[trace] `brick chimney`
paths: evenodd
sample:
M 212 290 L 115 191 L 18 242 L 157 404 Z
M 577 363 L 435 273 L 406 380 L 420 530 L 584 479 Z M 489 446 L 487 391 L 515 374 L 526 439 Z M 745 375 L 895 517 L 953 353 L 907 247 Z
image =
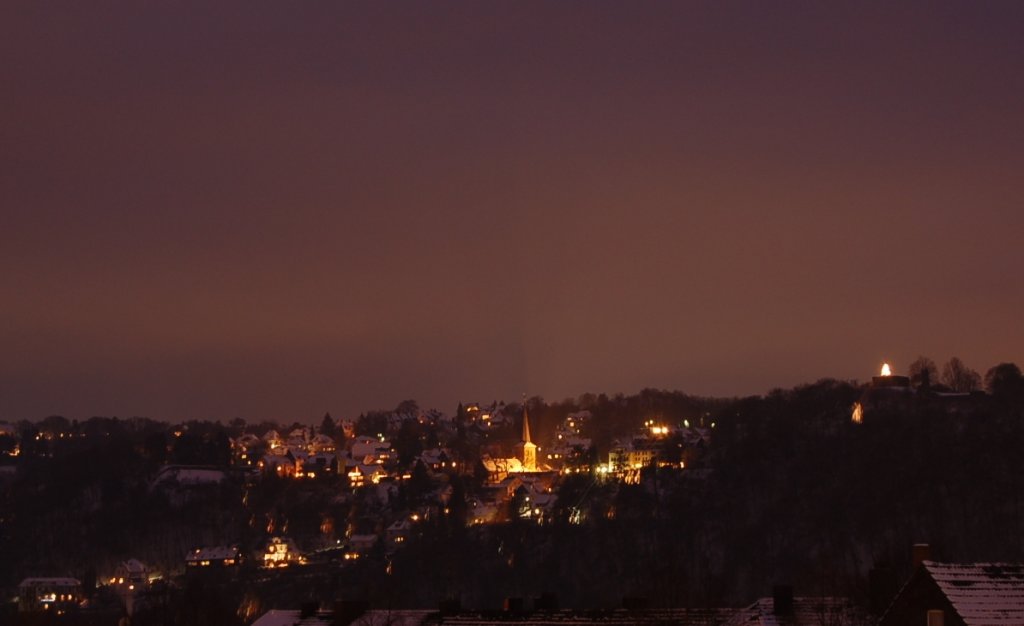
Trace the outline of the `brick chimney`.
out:
M 439 612 L 443 615 L 455 615 L 461 612 L 462 609 L 460 597 L 443 598 L 439 603 Z
M 300 607 L 300 620 L 315 617 L 319 609 L 319 602 L 315 601 L 306 601 Z
M 869 572 L 869 588 L 870 610 L 872 614 L 879 616 L 883 614 L 895 596 L 898 589 L 896 575 L 892 568 L 884 565 L 873 567 Z
M 912 570 L 915 571 L 921 566 L 924 561 L 931 560 L 930 544 L 919 543 L 921 544 L 914 544 L 912 548 Z
M 369 609 L 369 602 L 363 600 L 340 600 L 335 603 L 334 626 L 347 626 L 353 622 Z
M 540 611 L 558 611 L 558 599 L 556 594 L 549 592 L 545 592 L 539 597 L 534 600 L 534 609 Z
M 773 589 L 773 614 L 781 616 L 786 615 L 792 615 L 794 607 L 793 592 L 793 587 L 790 585 L 775 585 Z

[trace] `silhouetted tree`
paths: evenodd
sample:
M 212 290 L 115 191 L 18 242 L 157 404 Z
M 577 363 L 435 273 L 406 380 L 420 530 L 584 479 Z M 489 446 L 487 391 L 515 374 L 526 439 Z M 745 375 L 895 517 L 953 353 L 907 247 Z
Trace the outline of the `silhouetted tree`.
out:
M 371 411 L 360 415 L 355 424 L 355 435 L 361 435 L 374 436 L 386 432 L 388 424 L 388 413 L 380 411 Z
M 448 519 L 451 529 L 460 530 L 464 528 L 466 524 L 468 513 L 468 507 L 466 497 L 466 487 L 462 476 L 453 476 L 451 479 L 452 492 L 449 499 L 449 514 Z
M 207 462 L 217 465 L 226 466 L 230 465 L 231 461 L 231 444 L 230 439 L 227 434 L 223 429 L 219 429 L 209 440 L 207 446 Z
M 337 436 L 338 430 L 336 423 L 328 412 L 324 416 L 321 422 L 319 429 L 320 434 L 324 435 L 333 439 Z
M 166 463 L 168 452 L 168 445 L 166 433 L 161 432 L 156 432 L 147 436 L 143 443 L 143 454 L 152 466 L 158 466 Z
M 95 566 L 89 566 L 83 575 L 81 581 L 83 594 L 90 599 L 95 595 L 97 586 L 97 574 Z
M 510 520 L 516 520 L 528 510 L 530 506 L 528 499 L 528 492 L 525 486 L 519 486 L 513 493 L 510 499 L 508 513 Z
M 400 415 L 407 415 L 416 416 L 419 412 L 419 406 L 415 400 L 404 400 L 396 407 L 395 412 Z
M 911 363 L 908 369 L 911 384 L 916 388 L 927 388 L 939 381 L 939 376 L 937 366 L 933 360 L 924 356 L 919 356 L 916 360 Z
M 393 447 L 397 453 L 400 464 L 404 466 L 410 465 L 423 450 L 422 442 L 420 438 L 420 424 L 413 420 L 403 420 L 393 443 Z
M 46 418 L 39 423 L 39 430 L 42 432 L 49 433 L 53 435 L 57 435 L 60 433 L 65 433 L 71 431 L 71 424 L 64 416 L 54 415 Z
M 944 365 L 942 376 L 942 382 L 954 391 L 964 393 L 976 390 L 980 387 L 981 379 L 979 374 L 965 365 L 959 358 L 954 356 Z
M 1024 378 L 1019 367 L 1013 363 L 1001 363 L 988 370 L 985 376 L 985 386 L 989 393 L 998 398 L 1005 399 L 1019 399 L 1024 393 Z
M 46 448 L 46 442 L 41 438 L 39 430 L 33 426 L 29 426 L 21 429 L 20 434 L 20 440 L 21 454 L 27 457 L 36 455 L 45 454 Z
M 409 480 L 403 481 L 397 492 L 397 500 L 392 500 L 391 504 L 397 509 L 416 508 L 423 504 L 427 496 L 431 493 L 433 485 L 426 467 L 421 461 L 417 461 L 412 467 Z

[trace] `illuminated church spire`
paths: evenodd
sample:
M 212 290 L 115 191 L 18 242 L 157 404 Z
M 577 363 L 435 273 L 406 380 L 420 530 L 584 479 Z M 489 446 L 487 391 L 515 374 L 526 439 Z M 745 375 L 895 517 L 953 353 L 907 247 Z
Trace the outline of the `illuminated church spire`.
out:
M 523 408 L 523 424 L 522 459 L 524 471 L 530 472 L 537 471 L 536 462 L 536 452 L 537 446 L 532 443 L 530 434 L 527 407 L 524 401 Z

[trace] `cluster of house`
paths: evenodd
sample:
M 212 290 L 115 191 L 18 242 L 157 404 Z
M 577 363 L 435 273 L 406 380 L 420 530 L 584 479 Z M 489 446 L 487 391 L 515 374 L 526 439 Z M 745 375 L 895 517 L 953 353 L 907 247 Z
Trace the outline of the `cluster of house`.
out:
M 550 450 L 546 453 L 546 459 L 549 464 L 569 469 L 589 469 L 590 459 L 590 451 L 593 445 L 591 439 L 583 436 L 583 430 L 593 415 L 588 411 L 584 410 L 567 415 L 560 423 L 556 425 L 555 434 Z
M 543 456 L 532 438 L 529 415 L 523 409 L 520 441 L 510 448 L 498 443 L 482 443 L 480 459 L 462 459 L 448 447 L 440 446 L 421 451 L 412 465 L 401 465 L 391 442 L 384 435 L 355 437 L 352 423 L 343 421 L 344 447 L 331 437 L 308 428 L 297 428 L 283 436 L 273 429 L 260 436 L 245 433 L 230 442 L 235 465 L 249 472 L 297 480 L 333 476 L 346 478 L 349 488 L 364 487 L 363 494 L 379 502 L 379 510 L 388 511 L 398 495 L 400 482 L 412 479 L 412 466 L 422 466 L 431 480 L 425 503 L 411 510 L 394 510 L 375 522 L 376 532 L 362 532 L 350 526 L 335 548 L 342 560 L 355 560 L 381 550 L 385 555 L 401 548 L 414 532 L 417 523 L 449 510 L 453 489 L 449 476 L 484 472 L 482 486 L 467 494 L 465 522 L 473 526 L 507 520 L 512 516 L 544 523 L 553 518 L 559 482 L 567 473 L 588 472 L 599 478 L 621 477 L 625 471 L 637 471 L 663 458 L 664 446 L 678 434 L 689 444 L 702 445 L 711 434 L 707 429 L 678 428 L 651 423 L 624 444 L 616 444 L 605 463 L 595 463 L 591 440 L 583 435 L 591 414 L 586 410 L 568 415 L 557 425 L 550 450 Z M 245 554 L 236 546 L 209 546 L 194 548 L 184 557 L 185 571 L 195 574 L 236 569 L 247 561 L 269 569 L 305 564 L 309 555 L 301 553 L 291 538 L 272 535 L 256 554 Z M 427 419 L 438 428 L 440 441 L 450 441 L 459 426 L 478 433 L 508 429 L 516 421 L 498 404 L 487 407 L 472 404 L 465 406 L 460 425 L 440 415 L 390 416 L 388 420 Z M 81 601 L 80 583 L 70 578 L 28 578 L 19 600 L 23 607 L 62 610 Z M 163 467 L 150 482 L 151 489 L 167 488 L 168 492 L 188 498 L 189 488 L 226 482 L 231 474 L 224 467 L 169 465 Z M 127 607 L 155 574 L 137 560 L 124 561 L 109 579 L 109 586 L 123 596 Z M 388 424 L 387 432 L 397 432 L 402 424 Z
M 293 539 L 285 536 L 275 536 L 268 538 L 254 553 L 246 554 L 236 545 L 199 547 L 192 550 L 185 556 L 186 573 L 195 574 L 206 572 L 215 572 L 239 568 L 245 561 L 252 561 L 259 567 L 269 569 L 285 568 L 294 565 L 302 565 L 308 562 L 307 555 L 300 551 Z
M 462 421 L 465 425 L 475 427 L 484 430 L 498 429 L 513 426 L 516 417 L 506 412 L 506 404 L 496 401 L 488 405 L 472 402 L 461 405 L 457 412 L 456 419 Z
M 651 466 L 684 468 L 683 451 L 703 449 L 711 443 L 711 427 L 698 426 L 690 427 L 688 420 L 682 425 L 668 425 L 649 420 L 644 424 L 644 429 L 625 442 L 618 440 L 614 441 L 608 456 L 607 473 L 629 471 Z M 676 446 L 678 450 L 670 451 L 669 446 Z
M 261 568 L 274 569 L 306 565 L 319 556 L 318 552 L 308 553 L 302 552 L 290 537 L 276 536 L 266 540 L 260 548 L 251 554 L 246 554 L 236 545 L 199 547 L 189 552 L 185 557 L 186 573 L 191 576 L 201 576 L 206 575 L 219 576 L 239 570 L 244 563 L 250 562 Z M 379 547 L 383 548 L 385 554 L 389 554 L 400 548 L 409 538 L 417 522 L 423 519 L 419 513 L 414 513 L 396 520 L 387 527 L 382 536 L 377 533 L 352 533 L 344 544 L 339 540 L 336 548 L 330 551 L 337 551 L 336 557 L 344 561 L 353 561 L 368 555 Z
M 275 430 L 270 430 L 261 437 L 250 433 L 244 434 L 231 441 L 233 456 L 236 464 L 242 466 L 256 467 L 265 472 L 277 474 L 282 477 L 316 477 L 318 471 L 323 474 L 337 471 L 337 444 L 333 438 L 323 434 L 312 434 L 310 428 L 296 428 L 285 439 Z
M 82 582 L 78 579 L 70 577 L 30 577 L 22 580 L 18 587 L 17 605 L 20 612 L 47 611 L 58 615 L 81 607 L 85 599 Z M 122 599 L 130 615 L 134 598 L 148 586 L 157 576 L 148 570 L 144 564 L 133 558 L 118 564 L 109 578 L 103 581 Z
M 254 434 L 244 434 L 230 442 L 235 465 L 259 470 L 264 475 L 270 474 L 285 478 L 314 478 L 328 476 L 345 476 L 351 487 L 360 487 L 369 484 L 376 484 L 387 478 L 402 479 L 408 468 L 399 468 L 393 446 L 383 433 L 373 436 L 354 436 L 352 422 L 343 422 L 345 447 L 340 448 L 334 438 L 312 432 L 310 428 L 295 428 L 284 438 L 275 430 L 268 431 L 261 437 Z M 430 471 L 444 471 L 457 470 L 460 466 L 451 451 L 446 448 L 438 447 L 422 451 L 417 460 Z M 389 419 L 429 419 L 426 417 L 390 416 Z M 389 424 L 389 431 L 398 429 Z
M 859 606 L 847 598 L 794 596 L 792 586 L 775 586 L 773 595 L 739 608 L 648 608 L 642 599 L 625 599 L 622 608 L 598 610 L 560 609 L 554 596 L 546 594 L 532 601 L 516 598 L 508 598 L 502 611 L 463 610 L 457 601 L 444 601 L 438 610 L 371 610 L 364 602 L 338 602 L 331 609 L 321 610 L 316 604 L 297 610 L 272 610 L 257 619 L 252 626 L 369 626 L 379 624 L 410 626 L 458 625 L 463 626 L 496 626 L 502 624 L 558 624 L 567 626 L 589 624 L 652 624 L 682 626 L 985 626 L 1024 624 L 1024 564 L 1000 563 L 947 563 L 925 560 L 917 564 L 911 577 L 896 594 L 875 610 Z
M 615 480 L 627 484 L 639 484 L 643 468 L 654 467 L 683 469 L 705 450 L 710 445 L 713 426 L 695 425 L 691 427 L 688 420 L 681 425 L 672 425 L 649 419 L 640 431 L 625 439 L 615 439 L 609 449 L 606 463 L 599 463 L 593 468 L 588 463 L 565 467 L 564 472 L 593 472 L 599 477 L 606 480 Z
M 480 489 L 469 495 L 467 524 L 485 524 L 509 518 L 511 502 L 516 504 L 511 514 L 542 523 L 552 518 L 560 476 L 576 473 L 591 474 L 599 479 L 638 483 L 641 470 L 653 465 L 685 467 L 685 456 L 710 443 L 711 427 L 663 424 L 652 420 L 630 438 L 615 442 L 604 463 L 598 462 L 591 439 L 583 435 L 592 416 L 588 410 L 569 414 L 557 424 L 550 448 L 543 453 L 533 440 L 528 412 L 523 408 L 520 441 L 510 449 L 499 443 L 482 444 L 479 459 L 462 459 L 446 446 L 423 450 L 412 465 L 420 464 L 434 477 L 482 470 L 486 477 Z M 384 490 L 382 498 L 386 503 L 390 486 L 411 478 L 411 466 L 400 466 L 395 451 L 385 435 L 348 437 L 343 449 L 331 438 L 304 428 L 296 428 L 284 437 L 272 429 L 261 437 L 249 433 L 231 441 L 236 462 L 284 478 L 311 478 L 335 475 L 347 477 L 349 487 L 377 486 Z M 482 407 L 473 402 L 460 408 L 461 425 L 479 433 L 510 427 L 515 421 L 500 404 Z M 452 420 L 440 415 L 392 416 L 388 419 L 425 419 L 440 430 L 442 440 L 449 440 L 457 429 Z M 449 488 L 443 479 L 436 497 L 443 504 Z M 400 423 L 388 424 L 388 431 L 398 430 Z M 352 423 L 344 423 L 345 430 L 351 435 Z

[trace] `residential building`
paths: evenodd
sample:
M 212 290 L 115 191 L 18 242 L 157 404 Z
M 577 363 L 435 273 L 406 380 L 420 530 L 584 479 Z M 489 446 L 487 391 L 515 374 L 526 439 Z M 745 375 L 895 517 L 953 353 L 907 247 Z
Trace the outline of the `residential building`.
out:
M 61 612 L 78 605 L 82 598 L 82 585 L 78 579 L 67 577 L 32 577 L 22 580 L 18 587 L 18 610 L 25 612 L 43 610 L 51 610 L 57 612 Z
M 915 571 L 882 616 L 879 626 L 901 626 L 905 624 L 925 626 L 975 626 L 997 624 L 1024 624 L 1024 563 L 971 563 L 965 564 L 947 563 L 925 560 Z

